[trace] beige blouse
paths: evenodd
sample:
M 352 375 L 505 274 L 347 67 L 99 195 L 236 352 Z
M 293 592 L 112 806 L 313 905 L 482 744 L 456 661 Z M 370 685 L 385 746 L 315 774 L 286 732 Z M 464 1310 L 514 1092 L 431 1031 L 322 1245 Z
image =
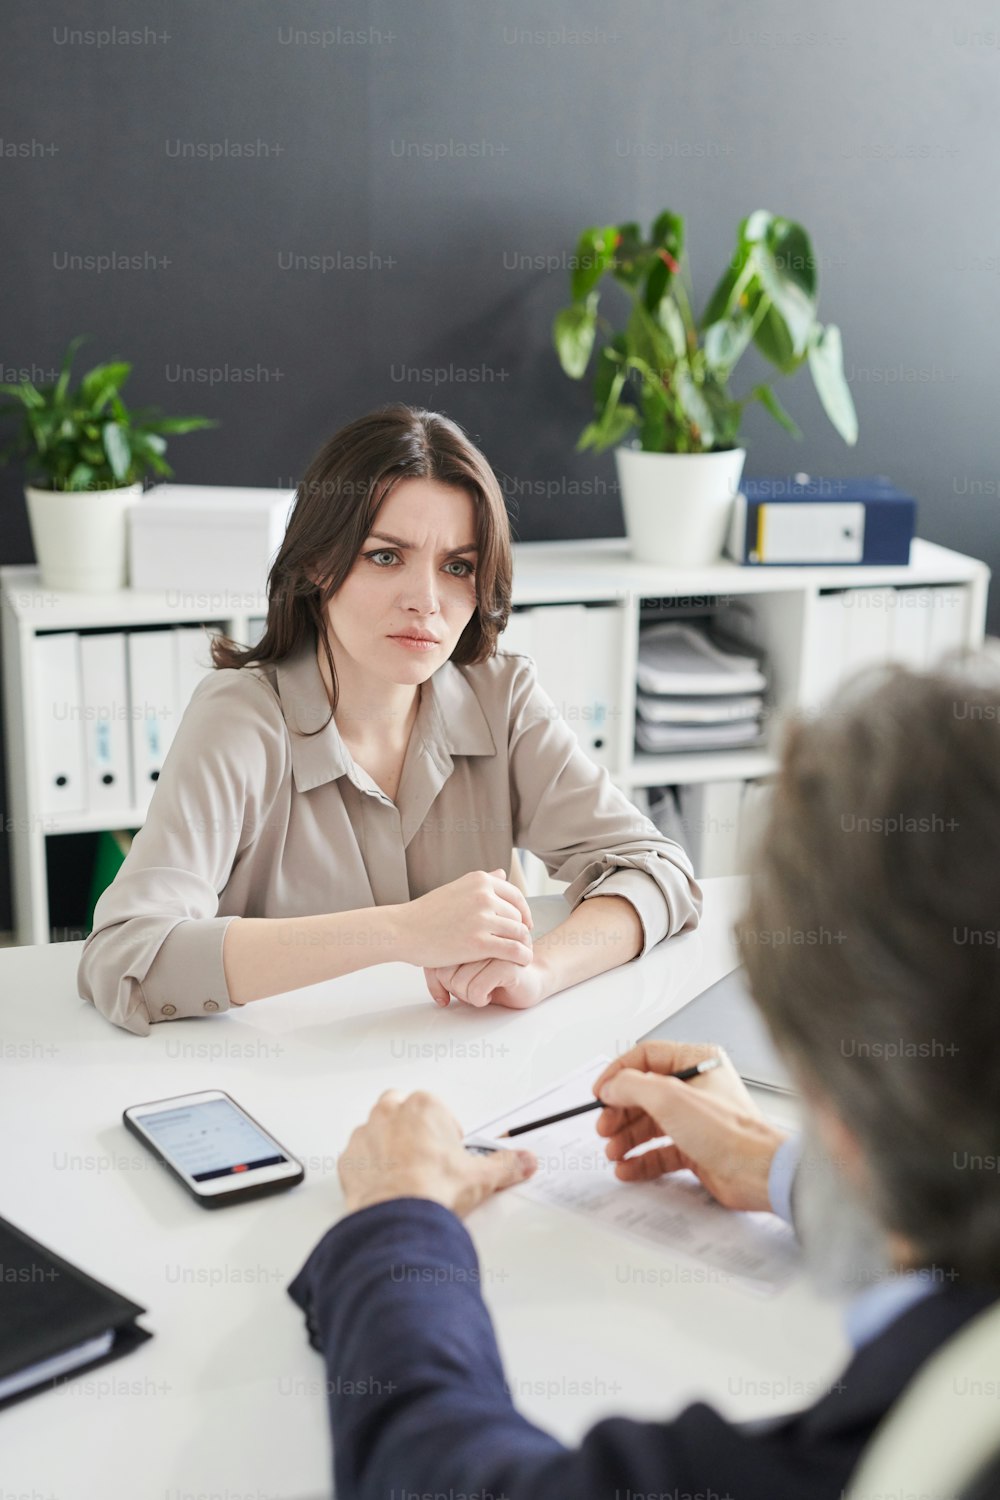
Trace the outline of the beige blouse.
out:
M 318 728 L 330 713 L 313 638 L 276 666 L 214 670 L 197 685 L 166 756 L 146 817 L 116 878 L 100 897 L 78 969 L 78 993 L 119 1026 L 147 1035 L 151 1022 L 225 1011 L 230 1004 L 222 957 L 225 928 L 239 917 L 286 918 L 408 902 L 475 869 L 510 869 L 515 848 L 533 850 L 554 878 L 570 883 L 564 894 L 571 905 L 596 894 L 621 894 L 636 908 L 644 931 L 643 953 L 663 938 L 698 924 L 703 898 L 685 851 L 655 828 L 586 754 L 539 682 L 531 658 L 502 650 L 487 662 L 460 668 L 448 660 L 424 683 L 394 802 L 354 762 L 333 720 L 312 739 L 295 732 Z

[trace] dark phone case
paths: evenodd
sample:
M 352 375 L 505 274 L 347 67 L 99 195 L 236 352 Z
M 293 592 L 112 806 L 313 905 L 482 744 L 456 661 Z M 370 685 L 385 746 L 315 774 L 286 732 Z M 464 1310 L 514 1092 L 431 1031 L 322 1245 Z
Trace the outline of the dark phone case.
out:
M 225 1091 L 218 1090 L 279 1148 L 289 1161 L 294 1162 L 299 1168 L 298 1175 L 247 1187 L 236 1187 L 229 1192 L 203 1196 L 196 1192 L 170 1160 L 124 1111 L 122 1117 L 125 1126 L 165 1167 L 199 1205 L 205 1208 L 213 1209 L 287 1190 L 301 1182 L 305 1174 L 303 1165 L 255 1119 Z M 163 1104 L 186 1095 L 180 1095 L 147 1102 L 145 1106 L 131 1106 L 128 1108 L 144 1108 L 151 1104 Z

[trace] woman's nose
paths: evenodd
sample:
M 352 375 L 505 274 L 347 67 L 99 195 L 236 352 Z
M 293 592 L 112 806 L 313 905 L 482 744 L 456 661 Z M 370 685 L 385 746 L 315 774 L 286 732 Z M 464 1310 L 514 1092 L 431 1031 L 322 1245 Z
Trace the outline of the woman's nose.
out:
M 424 613 L 434 613 L 438 608 L 437 585 L 433 574 L 429 572 L 425 575 L 419 576 L 414 572 L 407 580 L 401 595 L 400 603 L 403 608 L 414 610 Z

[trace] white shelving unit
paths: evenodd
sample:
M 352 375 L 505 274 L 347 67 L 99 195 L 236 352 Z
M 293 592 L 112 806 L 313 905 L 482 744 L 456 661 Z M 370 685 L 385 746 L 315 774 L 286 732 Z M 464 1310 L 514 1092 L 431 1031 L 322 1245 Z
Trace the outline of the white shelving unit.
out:
M 829 675 L 831 653 L 823 641 L 829 618 L 822 601 L 831 592 L 927 589 L 929 606 L 935 591 L 948 590 L 951 603 L 959 603 L 949 622 L 954 643 L 974 648 L 983 642 L 990 570 L 984 563 L 928 542 L 914 540 L 909 567 L 829 567 L 745 568 L 729 561 L 698 570 L 674 570 L 634 563 L 624 540 L 515 544 L 514 603 L 516 608 L 573 603 L 605 606 L 621 671 L 620 691 L 609 720 L 601 758 L 618 785 L 630 795 L 652 786 L 763 779 L 775 769 L 774 743 L 784 714 L 820 700 L 816 663 Z M 16 943 L 42 943 L 50 940 L 47 882 L 47 839 L 68 833 L 141 826 L 145 813 L 131 806 L 109 821 L 108 813 L 42 817 L 33 661 L 36 636 L 57 631 L 125 630 L 136 627 L 205 624 L 245 643 L 257 638 L 267 608 L 264 595 L 236 613 L 216 610 L 212 594 L 180 604 L 170 595 L 126 590 L 99 596 L 44 591 L 34 566 L 0 567 L 0 627 L 3 647 L 4 725 L 8 793 L 5 826 L 9 830 Z M 651 756 L 634 750 L 635 669 L 642 613 L 653 602 L 681 600 L 743 607 L 754 643 L 766 656 L 769 670 L 768 743 L 754 748 Z

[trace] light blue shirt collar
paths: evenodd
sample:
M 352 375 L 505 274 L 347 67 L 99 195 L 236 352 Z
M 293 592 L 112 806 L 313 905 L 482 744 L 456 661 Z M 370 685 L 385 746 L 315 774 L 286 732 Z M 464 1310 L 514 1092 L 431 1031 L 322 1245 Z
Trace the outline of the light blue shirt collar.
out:
M 850 1300 L 844 1312 L 845 1327 L 855 1352 L 882 1333 L 909 1308 L 941 1287 L 941 1279 L 928 1270 L 916 1270 L 911 1272 L 896 1273 L 867 1287 Z M 773 1212 L 794 1227 L 792 1208 L 792 1191 L 802 1152 L 802 1138 L 791 1134 L 779 1147 L 772 1161 L 769 1173 L 769 1197 Z

